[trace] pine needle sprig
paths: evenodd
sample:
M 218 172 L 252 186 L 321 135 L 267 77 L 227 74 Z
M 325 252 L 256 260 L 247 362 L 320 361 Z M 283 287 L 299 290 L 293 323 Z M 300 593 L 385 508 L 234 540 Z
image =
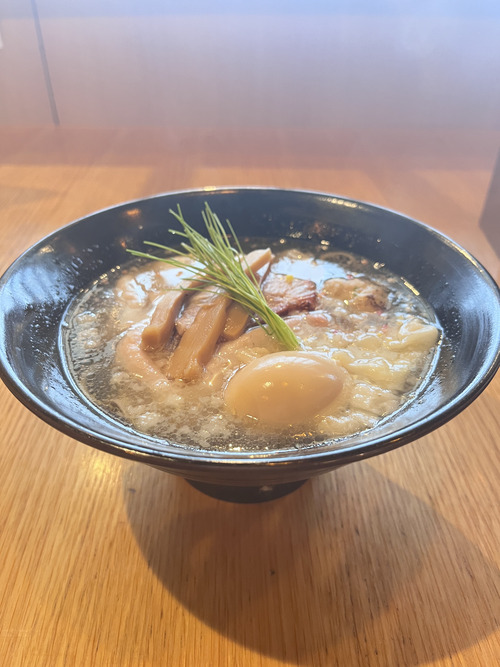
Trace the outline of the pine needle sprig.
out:
M 288 350 L 295 350 L 301 347 L 300 342 L 286 322 L 269 307 L 256 278 L 247 265 L 244 252 L 230 222 L 225 221 L 234 246 L 232 246 L 229 236 L 217 215 L 213 213 L 207 202 L 202 214 L 208 237 L 203 236 L 185 221 L 179 204 L 176 211 L 169 210 L 181 225 L 182 230 L 169 229 L 169 233 L 184 239 L 180 244 L 180 249 L 153 242 L 145 242 L 145 244 L 175 255 L 189 258 L 193 263 L 187 264 L 173 257 L 159 257 L 152 254 L 128 249 L 129 254 L 152 260 L 159 260 L 190 273 L 197 284 L 186 289 L 191 290 L 200 290 L 212 285 L 225 291 L 232 300 L 240 304 L 257 323 L 273 336 Z

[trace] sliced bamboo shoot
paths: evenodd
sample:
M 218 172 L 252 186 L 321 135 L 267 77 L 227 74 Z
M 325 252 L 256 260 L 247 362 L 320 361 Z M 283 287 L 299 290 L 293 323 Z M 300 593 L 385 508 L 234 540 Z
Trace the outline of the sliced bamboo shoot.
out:
M 153 313 L 150 324 L 145 327 L 142 333 L 142 347 L 146 350 L 157 350 L 164 346 L 172 334 L 176 318 L 185 299 L 188 292 L 182 290 L 171 290 L 164 294 L 159 301 Z
M 178 290 L 168 291 L 159 301 L 153 313 L 150 324 L 145 327 L 142 336 L 142 345 L 145 350 L 157 350 L 162 348 L 171 337 L 175 326 L 179 334 L 184 335 L 188 329 L 193 323 L 201 306 L 207 302 L 212 302 L 219 292 L 216 288 L 211 287 L 191 297 L 190 304 L 178 318 L 182 306 L 190 293 L 186 288 L 201 284 L 196 280 L 182 280 Z M 273 257 L 270 248 L 253 250 L 245 256 L 245 264 L 248 268 L 247 272 L 254 273 L 259 281 L 261 277 L 256 273 L 264 267 L 268 267 Z M 238 321 L 239 333 L 243 331 L 247 322 L 240 317 Z M 240 334 L 234 332 L 233 338 Z
M 212 302 L 201 307 L 192 325 L 183 335 L 170 360 L 168 371 L 169 378 L 190 381 L 196 380 L 202 373 L 205 365 L 213 355 L 218 340 L 224 328 L 226 320 L 226 312 L 230 302 L 229 297 L 221 295 Z
M 224 340 L 233 340 L 240 336 L 246 329 L 249 319 L 248 312 L 239 304 L 232 301 L 227 311 L 227 316 L 222 336 Z
M 234 340 L 244 332 L 248 324 L 249 319 L 248 312 L 238 303 L 232 302 L 228 309 L 226 322 L 222 336 L 224 340 Z M 247 275 L 250 272 L 254 274 L 259 284 L 260 284 L 269 271 L 271 261 L 274 257 L 269 247 L 252 251 L 246 255 L 245 259 L 250 271 L 246 271 Z
M 188 301 L 180 314 L 177 318 L 175 324 L 175 328 L 178 334 L 182 336 L 193 323 L 199 311 L 202 306 L 212 302 L 221 294 L 221 290 L 213 286 L 192 293 Z
M 245 260 L 243 261 L 243 265 L 246 270 L 247 276 L 250 272 L 256 274 L 259 270 L 265 266 L 270 264 L 271 260 L 273 259 L 273 255 L 270 248 L 265 248 L 263 249 L 257 249 L 250 252 L 245 256 Z

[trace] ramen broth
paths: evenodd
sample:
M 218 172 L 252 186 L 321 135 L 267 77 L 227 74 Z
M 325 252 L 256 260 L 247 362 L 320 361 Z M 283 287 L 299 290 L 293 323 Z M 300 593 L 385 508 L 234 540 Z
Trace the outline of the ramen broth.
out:
M 282 347 L 254 322 L 235 340 L 219 341 L 212 357 L 206 363 L 200 377 L 190 383 L 169 378 L 169 362 L 180 337 L 176 333 L 160 350 L 146 351 L 140 338 L 161 296 L 189 277 L 188 272 L 161 262 L 136 261 L 108 272 L 73 303 L 67 314 L 64 330 L 69 369 L 81 391 L 104 411 L 142 433 L 177 444 L 224 451 L 266 450 L 311 446 L 325 440 L 341 440 L 387 420 L 418 393 L 432 369 L 441 333 L 429 308 L 406 282 L 365 259 L 324 247 L 299 246 L 283 239 L 273 250 L 274 257 L 262 288 L 268 286 L 268 302 L 281 298 L 278 288 L 298 285 L 300 289 L 314 285 L 314 298 L 304 305 L 293 302 L 283 316 L 303 344 L 301 352 L 310 368 L 292 386 L 292 400 L 308 406 L 302 417 L 294 409 L 275 424 L 270 416 L 257 419 L 248 406 L 254 385 L 259 392 L 266 383 L 265 366 L 282 357 Z M 300 371 L 300 358 L 287 355 L 290 376 Z M 330 384 L 317 380 L 315 365 L 334 377 Z M 176 318 L 189 322 L 189 300 Z M 307 398 L 301 401 L 301 391 L 308 391 Z

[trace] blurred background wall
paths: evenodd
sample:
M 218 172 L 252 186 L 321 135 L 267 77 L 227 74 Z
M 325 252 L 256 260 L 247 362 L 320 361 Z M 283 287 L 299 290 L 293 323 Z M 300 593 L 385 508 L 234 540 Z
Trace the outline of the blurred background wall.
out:
M 470 127 L 500 130 L 500 1 L 453 0 L 410 2 L 406 0 L 281 0 L 214 0 L 210 2 L 191 0 L 0 0 L 0 126 L 47 125 L 99 127 L 161 126 L 178 127 L 244 127 L 337 128 L 358 126 L 387 127 Z

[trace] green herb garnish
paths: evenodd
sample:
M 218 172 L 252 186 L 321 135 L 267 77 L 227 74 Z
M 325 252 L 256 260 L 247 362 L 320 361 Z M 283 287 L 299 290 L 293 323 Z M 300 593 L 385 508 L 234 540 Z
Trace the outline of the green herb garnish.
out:
M 212 211 L 206 202 L 202 216 L 207 230 L 208 238 L 199 233 L 186 222 L 178 204 L 177 211 L 169 210 L 182 226 L 182 231 L 170 229 L 169 232 L 185 239 L 181 244 L 181 250 L 151 242 L 144 243 L 193 260 L 193 264 L 185 264 L 172 257 L 159 257 L 148 253 L 127 249 L 132 255 L 153 260 L 159 260 L 176 267 L 188 270 L 199 283 L 198 286 L 185 288 L 189 290 L 201 290 L 208 286 L 215 286 L 223 289 L 231 299 L 240 304 L 258 324 L 274 337 L 288 350 L 295 350 L 301 347 L 299 340 L 286 322 L 269 307 L 255 277 L 252 272 L 244 272 L 249 269 L 245 264 L 243 251 L 230 222 L 226 220 L 227 226 L 236 248 L 233 248 L 223 225 L 216 214 Z

